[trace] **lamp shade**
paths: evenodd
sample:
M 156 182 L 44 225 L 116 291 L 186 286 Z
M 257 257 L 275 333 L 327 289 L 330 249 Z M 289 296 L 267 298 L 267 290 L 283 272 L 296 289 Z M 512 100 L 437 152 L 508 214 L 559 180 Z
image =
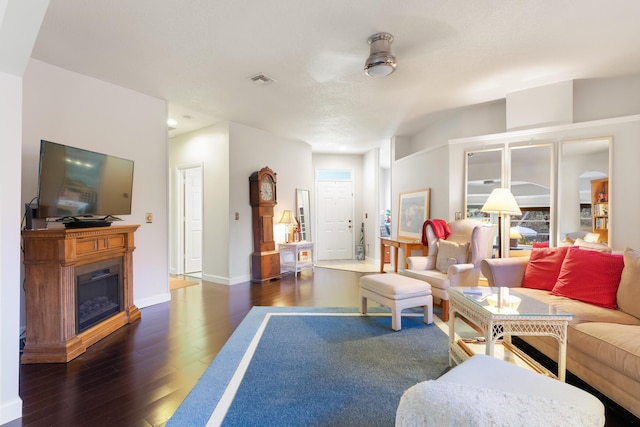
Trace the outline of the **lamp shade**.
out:
M 517 227 L 511 227 L 510 229 L 510 233 L 509 235 L 510 239 L 518 239 L 518 240 L 523 238 L 523 235 L 519 232 Z
M 284 210 L 280 219 L 277 223 L 286 224 L 290 224 L 295 223 L 295 220 L 293 214 L 291 210 Z
M 496 213 L 500 215 L 506 214 L 511 215 L 521 215 L 522 213 L 512 193 L 507 188 L 495 188 L 492 192 L 481 210 L 482 212 L 489 213 Z

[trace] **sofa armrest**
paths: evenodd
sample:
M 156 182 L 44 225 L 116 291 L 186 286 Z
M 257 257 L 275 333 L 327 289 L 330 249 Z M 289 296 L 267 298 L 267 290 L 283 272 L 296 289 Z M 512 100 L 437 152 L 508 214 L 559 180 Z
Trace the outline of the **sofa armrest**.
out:
M 523 279 L 525 270 L 529 259 L 526 257 L 515 257 L 511 258 L 485 259 L 481 261 L 481 273 L 487 278 L 489 286 L 502 287 L 520 287 Z
M 435 269 L 436 265 L 436 256 L 411 256 L 406 258 L 407 265 L 409 270 L 431 270 Z
M 447 273 L 450 280 L 450 286 L 455 287 L 463 286 L 464 287 L 471 287 L 478 286 L 478 281 L 480 273 L 480 269 L 474 266 L 474 264 L 468 263 L 463 264 L 457 264 L 449 266 Z

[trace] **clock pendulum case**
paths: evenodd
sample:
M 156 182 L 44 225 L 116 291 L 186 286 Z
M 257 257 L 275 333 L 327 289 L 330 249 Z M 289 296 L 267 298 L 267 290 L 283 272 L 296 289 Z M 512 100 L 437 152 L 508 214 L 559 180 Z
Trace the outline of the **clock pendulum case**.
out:
M 273 230 L 273 223 L 274 207 L 277 203 L 276 198 L 276 174 L 267 166 L 253 173 L 249 176 L 250 188 L 250 202 L 252 211 L 253 244 L 251 282 L 263 282 L 281 277 L 280 266 L 280 253 L 276 251 Z

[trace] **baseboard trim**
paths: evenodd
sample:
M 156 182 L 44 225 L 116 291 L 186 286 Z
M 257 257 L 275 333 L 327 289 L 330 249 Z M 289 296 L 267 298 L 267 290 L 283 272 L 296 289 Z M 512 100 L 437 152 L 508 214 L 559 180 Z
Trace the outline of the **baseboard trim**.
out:
M 170 291 L 166 293 L 160 294 L 155 296 L 136 300 L 135 299 L 134 303 L 138 308 L 142 308 L 170 301 L 171 297 Z
M 8 423 L 22 417 L 22 407 L 23 403 L 19 396 L 7 402 L 0 403 L 0 425 Z

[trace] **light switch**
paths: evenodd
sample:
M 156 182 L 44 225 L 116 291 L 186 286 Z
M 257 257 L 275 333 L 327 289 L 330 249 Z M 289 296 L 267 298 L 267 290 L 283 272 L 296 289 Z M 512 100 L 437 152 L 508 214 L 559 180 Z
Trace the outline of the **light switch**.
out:
M 235 220 L 239 220 L 239 212 L 235 212 Z
M 153 214 L 151 213 L 146 213 L 145 216 L 146 223 L 152 223 L 153 221 Z

